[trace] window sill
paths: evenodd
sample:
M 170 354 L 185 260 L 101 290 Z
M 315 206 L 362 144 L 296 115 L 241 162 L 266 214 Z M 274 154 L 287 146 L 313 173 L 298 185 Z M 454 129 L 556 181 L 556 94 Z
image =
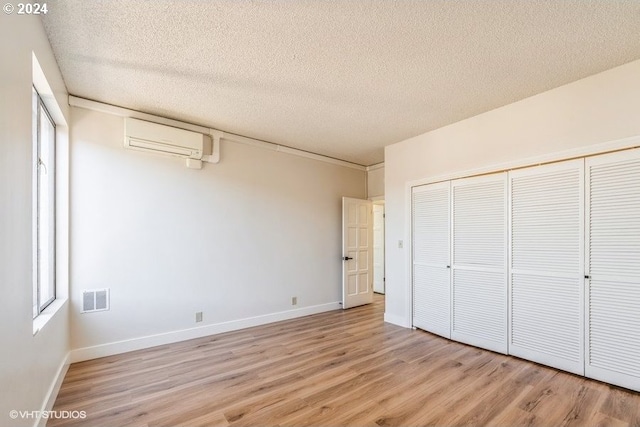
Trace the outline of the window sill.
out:
M 33 336 L 35 336 L 56 314 L 65 304 L 67 301 L 67 299 L 56 299 L 44 310 L 33 320 Z

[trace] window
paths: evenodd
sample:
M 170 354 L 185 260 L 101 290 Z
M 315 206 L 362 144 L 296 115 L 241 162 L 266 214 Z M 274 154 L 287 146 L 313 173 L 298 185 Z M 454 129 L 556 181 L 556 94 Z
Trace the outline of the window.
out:
M 55 172 L 55 154 L 56 148 L 55 125 L 38 92 L 33 87 L 33 147 L 34 157 L 33 176 L 34 206 L 33 229 L 34 265 L 33 278 L 33 318 L 37 317 L 49 304 L 55 300 Z

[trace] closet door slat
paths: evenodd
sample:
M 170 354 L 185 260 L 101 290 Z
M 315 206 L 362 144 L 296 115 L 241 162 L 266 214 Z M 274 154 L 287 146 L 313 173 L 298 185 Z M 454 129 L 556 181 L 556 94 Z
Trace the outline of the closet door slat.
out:
M 503 353 L 507 353 L 507 285 L 506 264 L 507 246 L 506 173 L 457 180 L 452 182 L 452 290 L 452 339 Z
M 583 252 L 584 242 L 583 230 L 584 208 L 584 160 L 575 160 L 514 171 L 510 173 L 510 263 L 510 307 L 509 352 L 514 355 L 579 374 L 584 374 L 583 302 L 584 262 Z
M 586 186 L 587 200 L 587 244 L 586 265 L 588 274 L 586 303 L 587 309 L 587 338 L 585 375 L 640 391 L 640 150 L 630 150 L 623 152 L 597 156 L 586 160 L 587 180 Z
M 450 182 L 425 185 L 414 188 L 412 192 L 412 202 L 413 310 L 413 326 L 449 338 L 451 337 L 450 326 L 451 301 L 450 278 Z

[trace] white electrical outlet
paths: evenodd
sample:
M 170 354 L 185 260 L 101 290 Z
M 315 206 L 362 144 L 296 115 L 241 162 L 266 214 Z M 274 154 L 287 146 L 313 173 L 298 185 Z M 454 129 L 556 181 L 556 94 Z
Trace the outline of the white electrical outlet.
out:
M 203 320 L 203 312 L 196 312 L 196 322 L 202 322 Z
M 291 301 L 292 305 L 297 305 L 297 297 L 293 296 L 295 297 L 292 297 Z

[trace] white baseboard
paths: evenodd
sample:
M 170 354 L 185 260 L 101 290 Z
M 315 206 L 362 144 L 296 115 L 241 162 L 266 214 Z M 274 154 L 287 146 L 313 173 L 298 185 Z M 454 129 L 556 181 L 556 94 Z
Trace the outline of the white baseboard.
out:
M 253 317 L 192 328 L 136 338 L 99 345 L 71 350 L 70 361 L 73 363 L 153 347 L 217 334 L 266 324 L 310 315 L 328 311 L 340 309 L 342 305 L 338 302 L 329 303 Z
M 387 313 L 385 313 L 384 316 L 384 321 L 392 324 L 406 328 L 411 328 L 411 324 L 407 324 L 406 320 L 403 316 L 399 316 Z
M 51 385 L 44 400 L 40 413 L 52 410 L 59 391 L 69 367 L 71 358 L 71 352 L 68 352 L 63 360 Z M 47 418 L 39 417 L 34 424 L 35 427 L 45 427 L 48 420 Z

